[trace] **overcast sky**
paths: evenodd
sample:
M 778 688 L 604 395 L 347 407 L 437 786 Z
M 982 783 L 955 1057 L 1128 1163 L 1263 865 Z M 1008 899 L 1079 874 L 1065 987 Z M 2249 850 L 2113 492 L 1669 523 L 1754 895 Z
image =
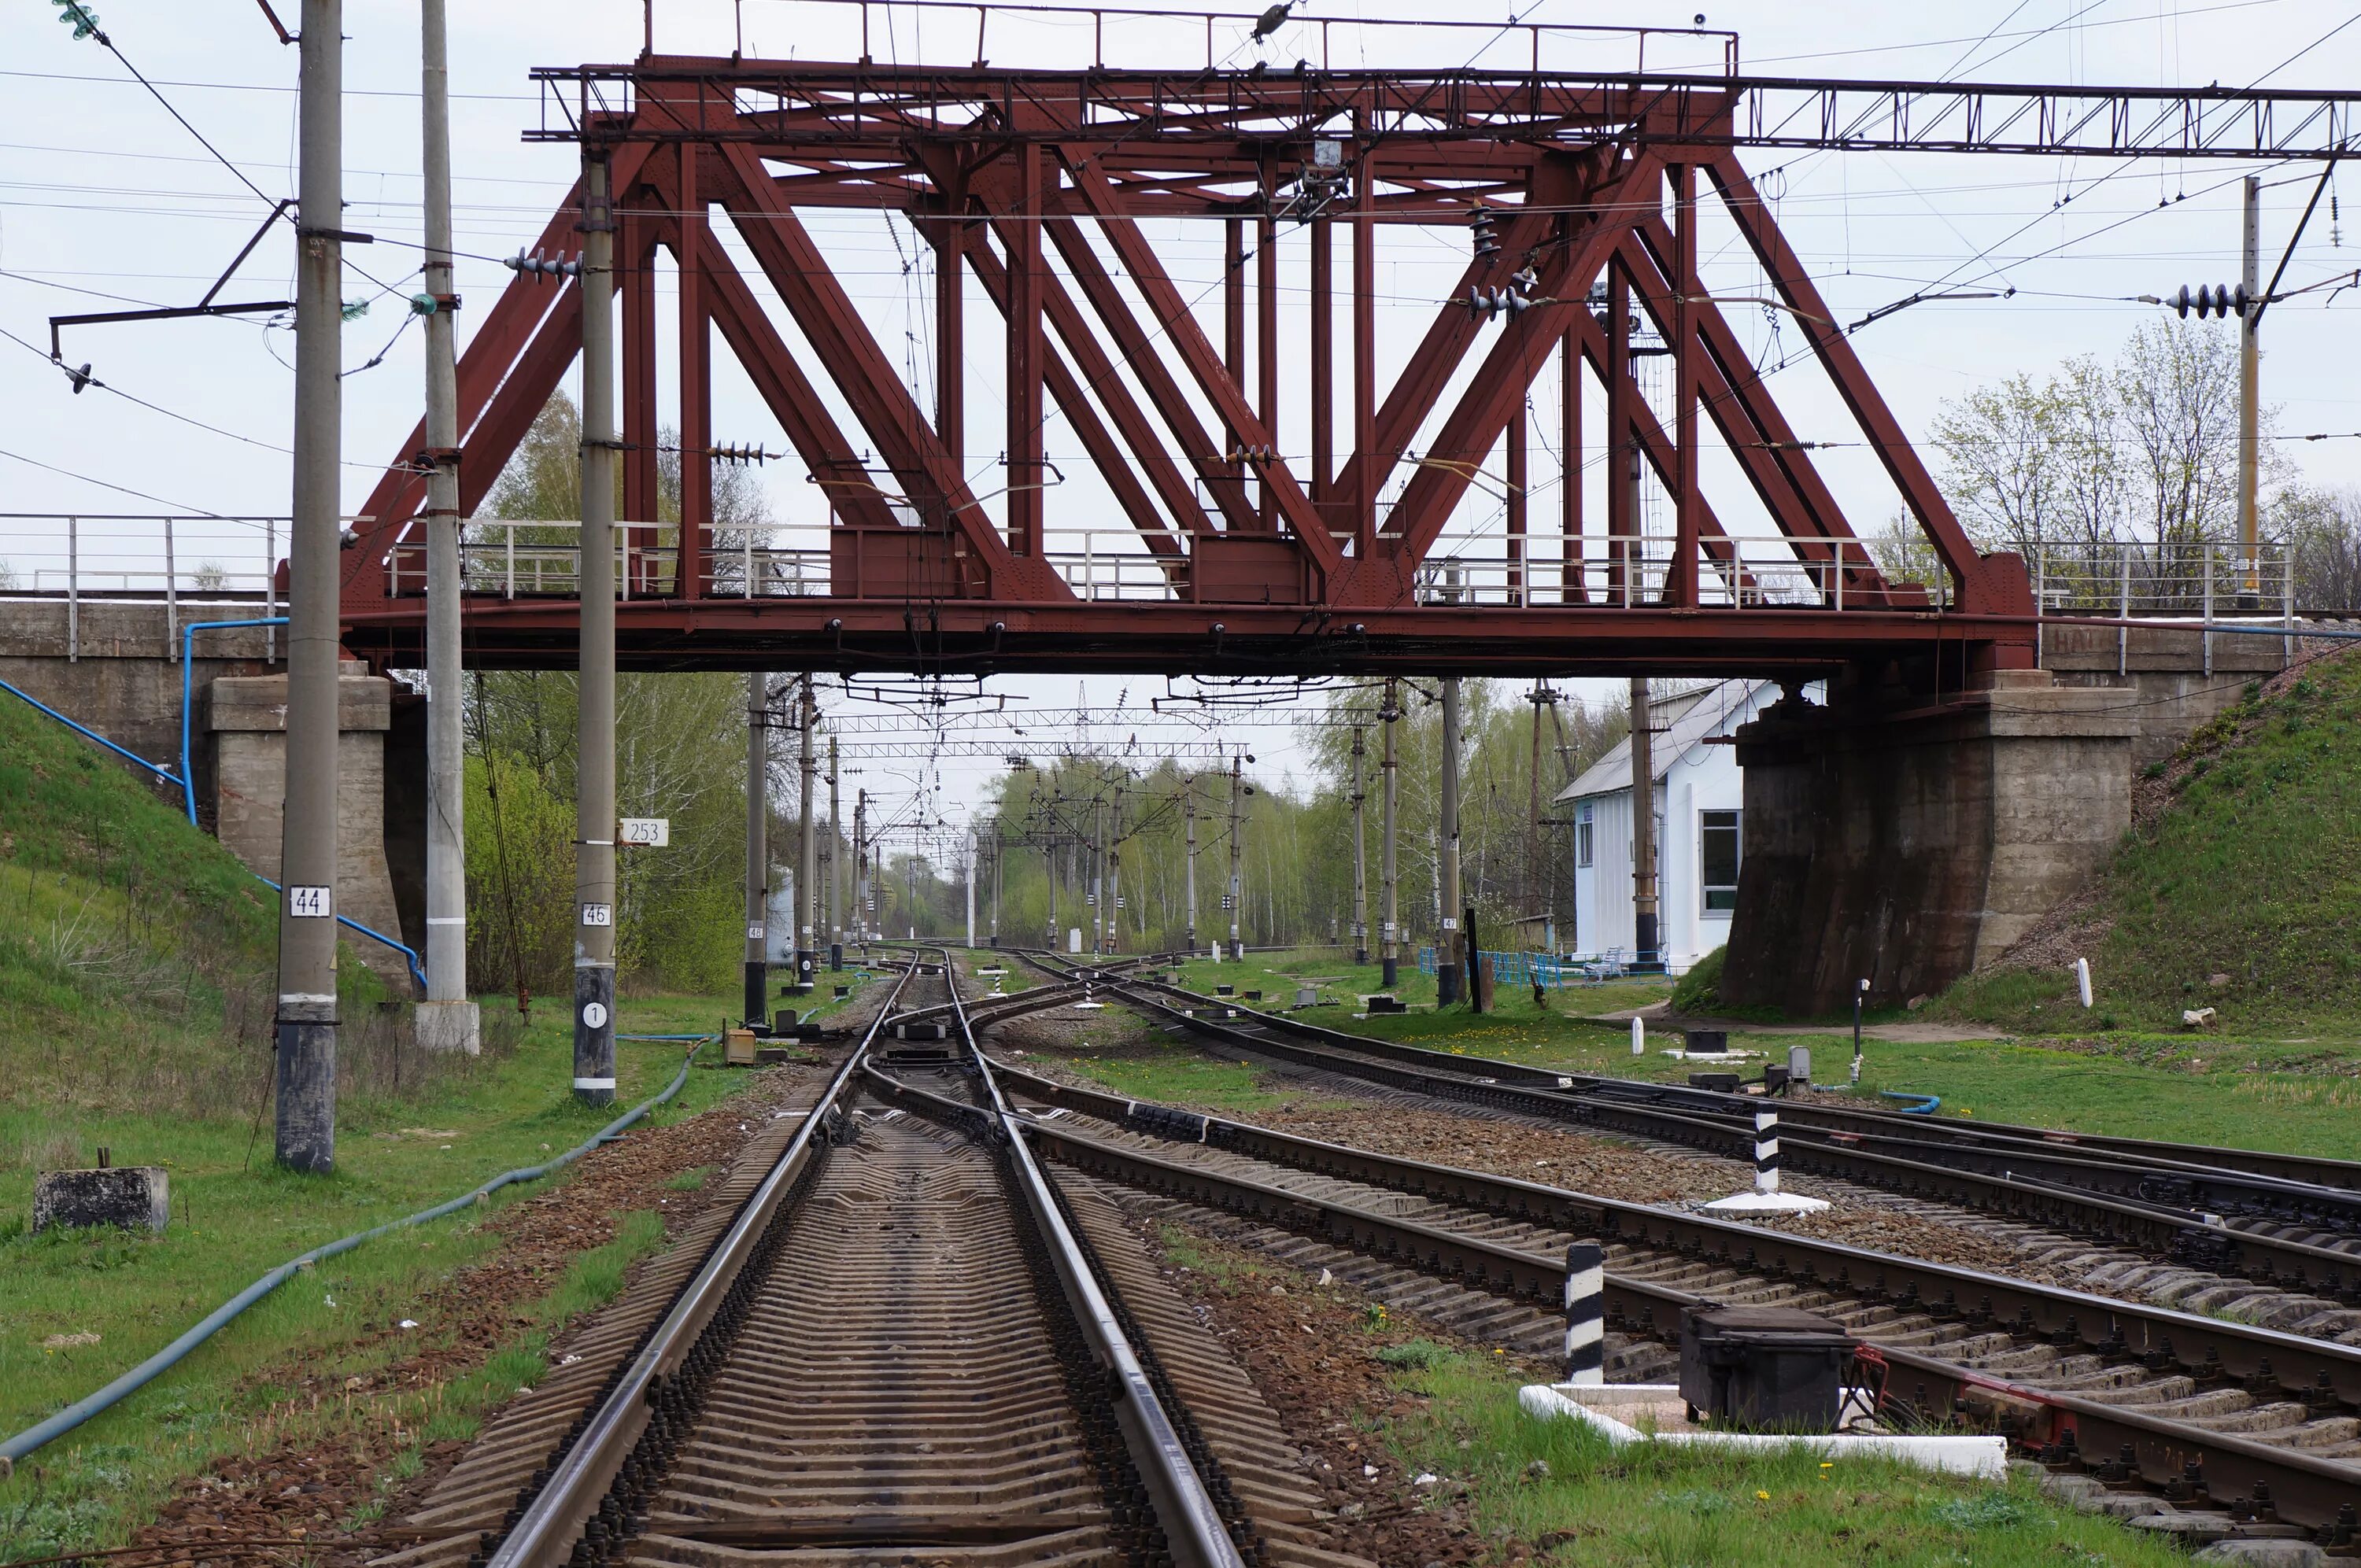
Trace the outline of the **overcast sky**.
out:
M 51 313 L 194 302 L 257 226 L 271 200 L 292 192 L 297 53 L 243 0 L 97 0 L 101 22 L 187 127 L 93 41 L 74 41 L 48 5 L 12 4 L 0 28 L 0 510 L 284 513 L 291 355 L 289 323 L 258 319 L 69 328 L 68 359 L 126 396 L 76 395 L 46 356 Z M 1933 284 L 2014 298 L 1925 303 L 1877 322 L 1851 340 L 1907 431 L 1922 434 L 1945 399 L 2072 354 L 2110 355 L 2181 283 L 2235 282 L 2240 165 L 2010 158 L 1748 152 L 1787 235 L 1847 322 Z M 1709 27 L 1735 29 L 1748 71 L 1809 75 L 2136 84 L 2345 85 L 2361 79 L 2361 27 L 2350 6 L 2323 0 L 1936 0 L 1909 5 L 1539 1 L 1529 21 L 1686 27 L 1702 3 Z M 347 299 L 371 302 L 345 333 L 346 508 L 359 504 L 418 414 L 422 334 L 403 328 L 419 233 L 416 7 L 352 0 L 346 8 L 347 224 L 381 242 L 348 249 Z M 626 0 L 454 5 L 451 43 L 462 340 L 510 274 L 494 260 L 537 236 L 575 169 L 573 148 L 520 138 L 543 113 L 526 72 L 533 66 L 624 60 L 637 52 L 642 10 Z M 2289 435 L 2361 431 L 2361 396 L 2351 378 L 2361 294 L 2275 306 L 2266 330 L 2265 397 Z M 881 342 L 913 383 L 932 384 L 923 315 L 931 283 L 907 229 L 871 214 L 812 222 Z M 660 49 L 809 59 L 858 53 L 858 12 L 807 0 L 658 0 Z M 1395 232 L 1379 274 L 1381 359 L 1405 357 L 1466 255 L 1464 231 Z M 972 17 L 874 11 L 871 49 L 881 59 L 964 61 L 974 53 Z M 1492 34 L 1435 29 L 1340 30 L 1340 49 L 1374 64 L 1480 58 Z M 1003 427 L 992 333 L 972 331 L 968 468 L 991 473 Z M 987 51 L 998 64 L 1071 63 L 1086 23 L 996 20 Z M 1819 455 L 1823 473 L 1865 532 L 1896 508 L 1869 452 L 1839 446 Z M 1771 383 L 1806 439 L 1856 438 L 1826 382 L 1808 362 Z M 754 393 L 721 351 L 715 383 L 715 439 L 786 445 Z M 2361 236 L 2323 207 L 2289 269 L 2296 285 L 2361 266 Z M 0 521 L 0 556 L 27 585 L 62 564 L 62 525 L 45 518 Z M 260 571 L 266 540 L 257 524 L 187 524 L 179 554 Z M 2278 260 L 2318 170 L 2266 169 L 2265 269 Z M 153 524 L 84 525 L 85 570 L 148 566 L 157 550 Z M 1202 296 L 1218 276 L 1220 232 L 1211 225 L 1158 239 L 1185 293 Z M 223 299 L 287 298 L 292 253 L 284 226 L 265 237 Z M 1708 216 L 1704 257 L 1717 294 L 1763 292 L 1751 258 Z M 2361 440 L 2284 444 L 2319 484 L 2361 481 Z M 1108 25 L 1114 63 L 1167 62 L 1186 48 L 1144 23 Z M 799 464 L 762 471 L 772 510 L 784 523 L 819 521 Z M 1293 730 L 1230 717 L 1231 740 L 1256 749 L 1268 772 L 1299 760 Z M 1109 521 L 1103 491 L 1083 478 L 1049 499 L 1052 528 Z M 1554 42 L 1566 67 L 1613 70 L 1633 63 L 1629 36 Z M 1299 16 L 1404 20 L 1442 8 L 1308 0 Z M 1795 345 L 1794 328 L 1740 311 L 1736 323 L 1764 359 Z M 1045 707 L 1072 707 L 1077 683 L 1066 677 L 993 683 Z M 1499 532 L 1497 509 L 1472 496 L 1453 527 L 1468 550 Z M 948 764 L 936 781 L 953 816 L 994 763 Z M 1162 681 L 1093 679 L 1089 702 L 1162 692 Z M 1536 463 L 1554 441 L 1554 390 L 1536 389 Z M 1301 320 L 1300 236 L 1283 244 L 1291 320 Z M 1260 52 L 1289 65 L 1315 45 L 1304 27 Z M 1743 521 L 1752 497 L 1735 496 L 1710 458 L 1709 492 Z M 1243 26 L 1224 23 L 1216 50 L 1250 63 Z M 1676 42 L 1652 43 L 1651 67 L 1681 63 Z M 1060 422 L 1048 441 L 1054 458 L 1080 452 Z

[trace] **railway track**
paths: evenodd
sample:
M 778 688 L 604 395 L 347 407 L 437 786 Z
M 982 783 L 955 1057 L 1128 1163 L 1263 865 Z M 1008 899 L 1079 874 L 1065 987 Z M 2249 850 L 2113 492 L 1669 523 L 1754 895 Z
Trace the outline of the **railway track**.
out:
M 1138 1239 L 1092 1182 L 1051 1177 L 1014 1129 L 991 1072 L 978 1069 L 950 965 L 911 961 L 871 1025 L 815 1097 L 757 1139 L 715 1204 L 575 1342 L 549 1380 L 505 1409 L 465 1458 L 390 1535 L 408 1543 L 377 1563 L 405 1568 L 714 1568 L 755 1554 L 799 1563 L 1296 1564 L 1367 1566 L 1326 1549 L 1318 1497 L 1290 1469 L 1295 1453 L 1252 1388 L 1159 1277 Z M 948 1041 L 894 1039 L 898 1026 L 949 1018 Z
M 2145 1490 L 2109 1506 L 2202 1540 L 2230 1533 L 2302 1536 L 2334 1549 L 2351 1549 L 2361 1487 L 2361 1350 L 2293 1334 L 1758 1229 L 1693 1213 L 1629 1203 L 1335 1145 L 1063 1084 L 1002 1064 L 1000 1079 L 1035 1109 L 1027 1129 L 1048 1156 L 1204 1220 L 1221 1220 L 1257 1245 L 1432 1308 L 1438 1298 L 1495 1341 L 1539 1351 L 1552 1341 L 1567 1243 L 1598 1238 L 1608 1245 L 1611 1367 L 1623 1377 L 1661 1376 L 1680 1307 L 1699 1299 L 1803 1306 L 1838 1319 L 1878 1348 L 1892 1369 L 1885 1393 L 1904 1420 L 1939 1424 L 1961 1416 L 2011 1433 L 2022 1453 L 2100 1488 Z
M 2341 1336 L 2361 1332 L 2361 1193 L 2341 1186 L 2348 1162 L 1999 1127 L 1971 1127 L 1875 1111 L 1779 1100 L 1783 1164 L 1865 1188 L 2059 1231 L 2169 1264 L 2180 1272 L 2152 1285 L 2175 1295 L 2211 1295 Z M 1619 1079 L 1569 1074 L 1356 1036 L 1144 979 L 1121 978 L 1107 988 L 1149 1016 L 1223 1046 L 1352 1081 L 1587 1129 L 1632 1135 L 1751 1161 L 1758 1098 Z M 1064 963 L 1054 955 L 1024 955 L 1050 970 Z M 2286 1299 L 2254 1304 L 2257 1289 Z

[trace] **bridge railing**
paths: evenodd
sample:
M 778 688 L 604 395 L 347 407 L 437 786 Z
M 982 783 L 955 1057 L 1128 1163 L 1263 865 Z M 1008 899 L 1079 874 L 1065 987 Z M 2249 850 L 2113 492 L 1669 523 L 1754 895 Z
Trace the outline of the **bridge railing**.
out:
M 81 658 L 83 601 L 97 598 L 160 602 L 169 659 L 179 660 L 180 627 L 191 618 L 190 601 L 262 599 L 267 616 L 278 613 L 277 565 L 283 555 L 289 520 L 282 515 L 139 514 L 0 512 L 0 596 L 17 594 L 63 600 L 66 608 L 68 657 Z M 197 610 L 194 619 L 209 619 L 213 611 Z M 276 632 L 267 634 L 275 652 Z
M 2259 541 L 2251 551 L 2239 541 L 2191 540 L 2155 542 L 2112 542 L 2037 546 L 2028 561 L 2037 617 L 2185 622 L 2202 634 L 2205 673 L 2212 674 L 2216 622 L 2250 626 L 2275 622 L 2285 628 L 2284 655 L 2292 657 L 2298 617 L 2293 553 L 2284 541 Z M 2118 674 L 2129 669 L 2130 627 L 2116 628 Z M 2040 634 L 2040 650 L 2048 652 L 2047 632 Z
M 1533 534 L 1520 543 L 1499 536 L 1455 542 L 1419 567 L 1414 586 L 1420 604 L 1526 606 L 1574 604 L 1616 609 L 1653 608 L 1664 599 L 1674 565 L 1671 540 L 1660 535 Z M 1717 536 L 1706 542 L 1697 568 L 1699 605 L 1742 609 L 1791 608 L 1840 610 L 1894 608 L 1897 598 L 1914 607 L 1942 608 L 1942 580 L 1931 590 L 1883 579 L 1868 545 L 1858 540 L 1799 541 L 1775 534 Z

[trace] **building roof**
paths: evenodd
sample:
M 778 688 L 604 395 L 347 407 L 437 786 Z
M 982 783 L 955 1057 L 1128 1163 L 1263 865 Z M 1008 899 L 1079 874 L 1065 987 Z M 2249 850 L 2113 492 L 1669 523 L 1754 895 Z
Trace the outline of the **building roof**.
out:
M 1654 782 L 1661 782 L 1675 761 L 1707 738 L 1726 734 L 1752 716 L 1756 697 L 1776 685 L 1765 680 L 1727 680 L 1653 702 L 1658 737 L 1652 757 Z M 1628 735 L 1554 798 L 1562 802 L 1622 792 L 1631 786 L 1630 739 Z

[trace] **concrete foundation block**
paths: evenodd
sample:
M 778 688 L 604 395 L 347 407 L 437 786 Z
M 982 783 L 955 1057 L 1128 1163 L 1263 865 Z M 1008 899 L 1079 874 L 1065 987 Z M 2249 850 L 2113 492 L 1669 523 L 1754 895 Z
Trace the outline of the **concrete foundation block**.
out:
M 43 1172 L 37 1179 L 33 1209 L 33 1230 L 38 1233 L 54 1226 L 82 1228 L 108 1225 L 162 1233 L 169 1221 L 169 1175 L 162 1168 L 115 1168 Z
M 421 1002 L 415 1005 L 413 1019 L 414 1040 L 421 1049 L 438 1052 L 456 1052 L 473 1056 L 481 1053 L 480 1014 L 478 1005 L 472 1001 L 456 1002 Z
M 1939 705 L 1890 693 L 1841 694 L 1827 707 L 1791 696 L 1738 731 L 1739 759 L 1745 772 L 1744 855 L 1721 995 L 1726 1002 L 1808 1015 L 1839 1013 L 1866 978 L 1872 1006 L 1933 993 L 2002 953 L 2057 902 L 2083 886 L 2114 849 L 2130 821 L 2130 751 L 2137 723 L 2106 690 L 2057 686 L 2041 670 L 2001 672 L 1993 689 L 1952 695 Z

